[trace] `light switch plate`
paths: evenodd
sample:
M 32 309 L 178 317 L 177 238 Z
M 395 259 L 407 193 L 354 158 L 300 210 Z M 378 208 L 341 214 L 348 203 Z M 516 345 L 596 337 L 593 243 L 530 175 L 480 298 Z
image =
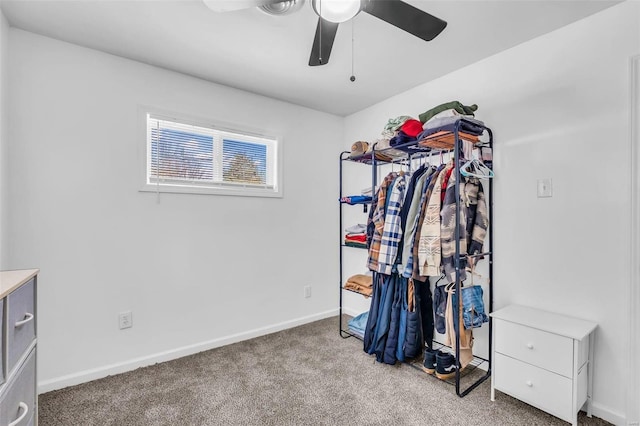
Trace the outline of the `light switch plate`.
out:
M 553 193 L 552 180 L 551 178 L 545 178 L 543 179 L 538 179 L 537 184 L 537 194 L 538 198 L 552 197 Z

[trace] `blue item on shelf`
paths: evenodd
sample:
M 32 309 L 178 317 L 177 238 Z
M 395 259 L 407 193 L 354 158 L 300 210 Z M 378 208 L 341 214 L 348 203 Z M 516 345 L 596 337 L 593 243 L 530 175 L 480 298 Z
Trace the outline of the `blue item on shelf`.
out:
M 368 318 L 369 311 L 367 311 L 353 318 L 348 322 L 348 326 L 349 330 L 360 337 L 364 337 L 365 330 Z
M 359 195 L 355 195 L 353 196 L 347 196 L 343 197 L 339 200 L 341 203 L 345 203 L 353 205 L 356 204 L 362 204 L 371 203 L 373 197 L 369 196 Z

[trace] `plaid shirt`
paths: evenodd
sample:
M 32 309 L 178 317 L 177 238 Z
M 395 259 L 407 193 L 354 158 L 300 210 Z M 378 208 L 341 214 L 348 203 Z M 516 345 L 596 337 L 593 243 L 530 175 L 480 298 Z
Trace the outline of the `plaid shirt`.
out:
M 367 238 L 369 249 L 368 268 L 373 271 L 378 272 L 378 261 L 380 254 L 380 250 L 385 218 L 385 210 L 387 190 L 393 183 L 398 174 L 390 172 L 383 180 L 374 199 L 375 203 L 371 208 L 367 226 Z
M 399 244 L 402 240 L 402 233 L 400 216 L 406 187 L 406 180 L 404 175 L 400 175 L 395 181 L 388 202 L 385 214 L 383 230 L 380 245 L 377 272 L 388 275 L 391 274 L 397 258 Z

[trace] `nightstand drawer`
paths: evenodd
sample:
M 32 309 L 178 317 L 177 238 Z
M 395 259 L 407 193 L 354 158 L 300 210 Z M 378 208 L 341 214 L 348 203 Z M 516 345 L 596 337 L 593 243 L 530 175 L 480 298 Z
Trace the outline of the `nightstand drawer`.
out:
M 573 373 L 573 339 L 510 322 L 495 319 L 495 351 L 508 356 L 559 374 L 572 379 Z
M 572 410 L 572 380 L 562 376 L 517 360 L 501 354 L 496 354 L 494 360 L 494 388 L 509 394 L 529 404 L 537 407 L 565 420 L 571 421 L 573 415 Z
M 9 294 L 7 306 L 7 332 L 8 374 L 12 371 L 16 363 L 35 339 L 35 295 L 34 280 L 32 280 L 22 286 Z
M 0 402 L 0 425 L 7 425 L 17 421 L 16 426 L 27 426 L 34 423 L 34 414 L 36 410 L 36 405 L 35 388 L 36 384 L 35 377 L 35 349 L 31 353 L 18 372 L 11 380 Z

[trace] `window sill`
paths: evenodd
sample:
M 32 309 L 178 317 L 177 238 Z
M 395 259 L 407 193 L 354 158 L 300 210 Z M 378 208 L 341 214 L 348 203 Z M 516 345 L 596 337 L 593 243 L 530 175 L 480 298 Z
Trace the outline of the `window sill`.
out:
M 265 189 L 243 188 L 244 189 L 219 187 L 220 188 L 206 187 L 200 187 L 184 185 L 165 185 L 145 184 L 139 190 L 139 192 L 156 193 L 181 194 L 210 195 L 238 196 L 272 198 L 283 198 L 282 190 L 276 191 L 269 189 Z

